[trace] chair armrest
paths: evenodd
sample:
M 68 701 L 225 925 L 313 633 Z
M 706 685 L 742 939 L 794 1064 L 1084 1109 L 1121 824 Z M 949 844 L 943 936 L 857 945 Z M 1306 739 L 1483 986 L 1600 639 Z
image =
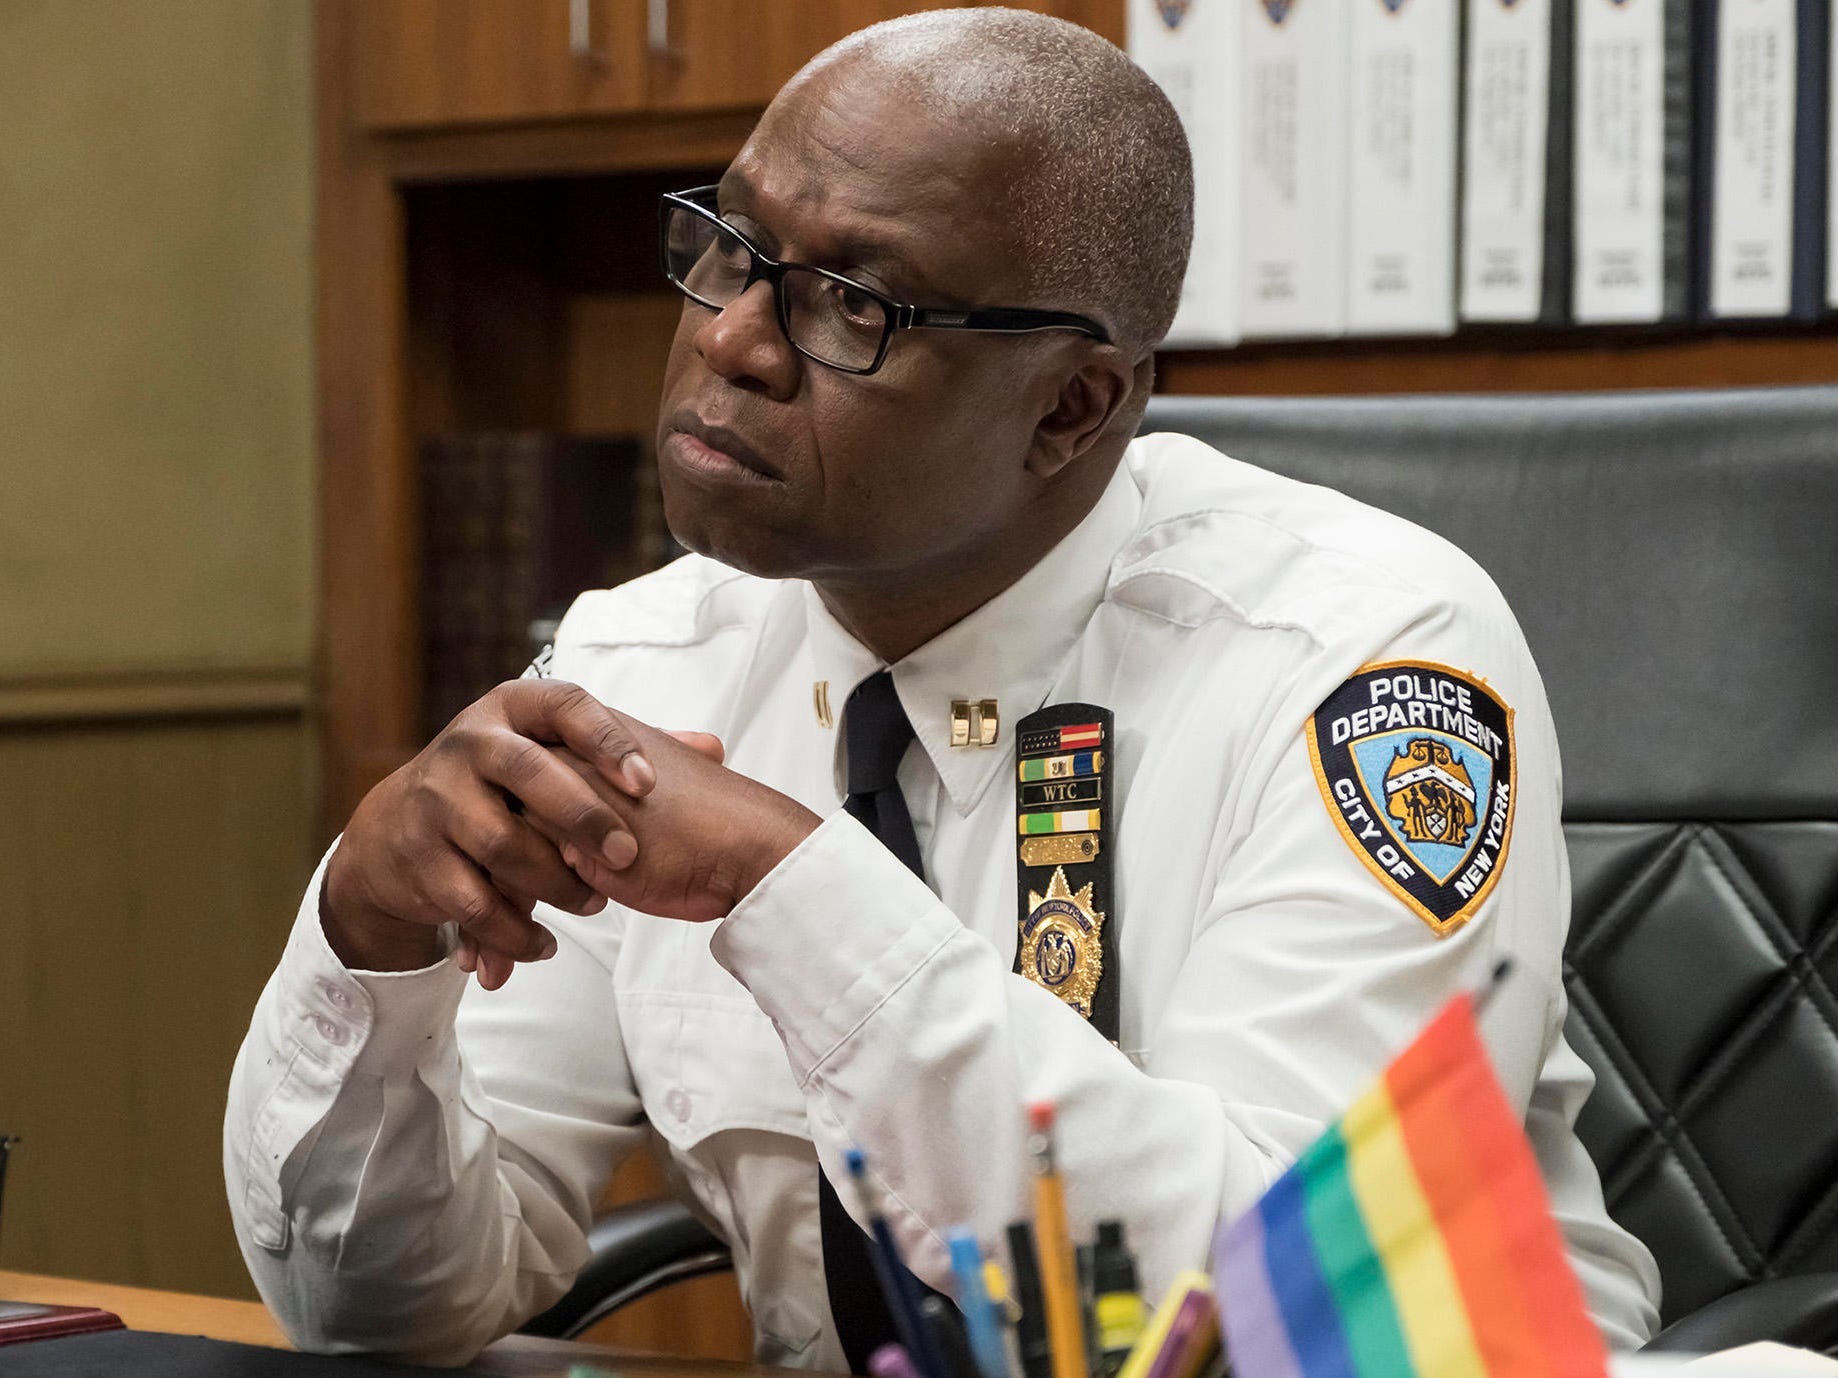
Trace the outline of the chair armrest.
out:
M 616 1207 L 594 1223 L 588 1233 L 590 1255 L 570 1290 L 546 1311 L 526 1322 L 520 1333 L 563 1339 L 574 1337 L 611 1312 L 669 1283 L 724 1270 L 732 1266 L 729 1251 L 686 1207 L 671 1199 L 640 1201 Z
M 1667 1326 L 1646 1345 L 1644 1350 L 1707 1353 L 1761 1340 L 1770 1340 L 1838 1357 L 1838 1273 L 1827 1272 L 1764 1280 L 1728 1294 Z

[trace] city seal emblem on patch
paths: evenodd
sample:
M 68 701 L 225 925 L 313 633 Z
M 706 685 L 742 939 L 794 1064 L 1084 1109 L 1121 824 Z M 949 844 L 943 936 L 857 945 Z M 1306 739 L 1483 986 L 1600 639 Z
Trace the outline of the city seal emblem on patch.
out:
M 1497 879 L 1510 840 L 1516 784 L 1512 713 L 1481 680 L 1445 666 L 1426 662 L 1402 661 L 1364 667 L 1331 695 L 1311 717 L 1306 730 L 1308 748 L 1322 795 L 1343 837 L 1378 878 L 1441 936 L 1458 928 L 1480 907 Z
M 1093 885 L 1087 884 L 1076 892 L 1070 887 L 1063 868 L 1056 868 L 1046 894 L 1029 893 L 1029 910 L 1020 934 L 1020 967 L 1023 977 L 1045 988 L 1089 1020 L 1102 972 L 1101 933 L 1105 915 L 1094 910 Z

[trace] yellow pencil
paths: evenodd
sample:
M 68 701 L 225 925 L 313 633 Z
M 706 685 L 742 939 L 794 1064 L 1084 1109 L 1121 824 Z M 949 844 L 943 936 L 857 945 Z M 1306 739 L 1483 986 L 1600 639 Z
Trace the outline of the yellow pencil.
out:
M 1054 1378 L 1089 1378 L 1084 1327 L 1077 1286 L 1073 1249 L 1065 1209 L 1064 1185 L 1055 1164 L 1053 1142 L 1054 1106 L 1048 1101 L 1029 1106 L 1029 1150 L 1035 1176 L 1036 1247 Z

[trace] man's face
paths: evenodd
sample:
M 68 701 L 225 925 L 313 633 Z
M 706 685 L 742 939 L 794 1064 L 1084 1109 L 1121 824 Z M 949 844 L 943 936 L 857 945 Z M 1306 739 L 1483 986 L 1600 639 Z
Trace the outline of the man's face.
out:
M 685 546 L 761 576 L 877 582 L 975 561 L 1024 519 L 1032 482 L 1023 466 L 1033 429 L 1057 390 L 1036 366 L 1038 349 L 1029 339 L 949 331 L 899 331 L 879 372 L 866 376 L 838 373 L 795 352 L 777 324 L 770 284 L 761 281 L 719 313 L 685 300 L 669 358 L 660 416 L 659 466 L 668 523 Z M 1005 156 L 894 97 L 856 65 L 827 69 L 780 94 L 720 185 L 722 216 L 774 258 L 816 264 L 864 282 L 898 301 L 930 306 L 1019 305 L 1016 236 L 999 215 Z

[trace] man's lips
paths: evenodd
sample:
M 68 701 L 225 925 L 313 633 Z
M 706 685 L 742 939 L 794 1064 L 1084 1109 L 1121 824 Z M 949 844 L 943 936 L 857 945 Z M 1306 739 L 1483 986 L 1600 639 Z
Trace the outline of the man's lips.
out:
M 681 447 L 680 457 L 700 468 L 709 469 L 719 467 L 722 460 L 765 479 L 782 480 L 782 475 L 776 467 L 766 462 L 752 445 L 727 427 L 707 423 L 692 414 L 678 413 L 671 421 L 672 436 L 688 443 Z

